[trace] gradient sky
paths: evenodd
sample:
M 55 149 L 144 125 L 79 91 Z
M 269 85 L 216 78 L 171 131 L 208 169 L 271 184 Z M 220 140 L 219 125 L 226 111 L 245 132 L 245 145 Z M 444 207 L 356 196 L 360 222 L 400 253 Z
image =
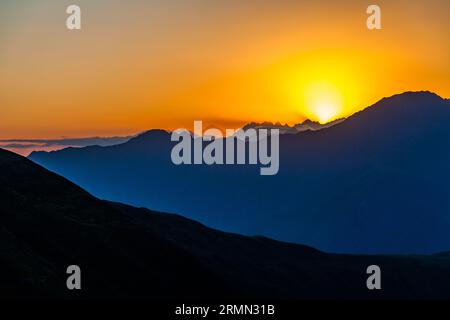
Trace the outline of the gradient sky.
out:
M 308 118 L 324 121 L 349 115 L 375 102 L 383 97 L 410 90 L 430 90 L 444 97 L 450 97 L 450 18 L 450 0 L 407 1 L 403 0 L 375 1 L 382 9 L 382 31 L 370 31 L 366 27 L 368 1 L 234 0 L 72 0 L 68 1 L 40 0 L 1 0 L 0 5 L 0 139 L 79 137 L 98 135 L 127 135 L 153 128 L 173 129 L 182 127 L 191 128 L 193 120 L 203 120 L 209 125 L 234 128 L 250 121 L 269 121 L 293 124 Z M 66 6 L 77 3 L 82 9 L 82 31 L 68 31 L 65 26 Z

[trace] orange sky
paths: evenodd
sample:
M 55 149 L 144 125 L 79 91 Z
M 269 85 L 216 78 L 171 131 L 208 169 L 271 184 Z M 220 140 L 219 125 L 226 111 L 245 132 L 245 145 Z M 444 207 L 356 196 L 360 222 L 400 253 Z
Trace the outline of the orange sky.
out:
M 386 96 L 410 90 L 431 90 L 444 97 L 450 97 L 450 21 L 447 16 L 450 11 L 450 2 L 445 0 L 413 1 L 375 1 L 382 9 L 382 31 L 369 31 L 366 27 L 366 1 L 222 0 L 174 0 L 160 1 L 78 0 L 83 16 L 81 31 L 68 31 L 65 26 L 66 8 L 72 1 L 32 0 L 26 2 L 5 0 L 0 3 L 0 138 L 45 138 L 120 135 L 132 134 L 151 128 L 192 128 L 192 120 L 202 120 L 211 125 L 234 128 L 250 121 L 266 121 L 296 123 L 307 117 L 314 120 L 325 121 L 348 115 Z

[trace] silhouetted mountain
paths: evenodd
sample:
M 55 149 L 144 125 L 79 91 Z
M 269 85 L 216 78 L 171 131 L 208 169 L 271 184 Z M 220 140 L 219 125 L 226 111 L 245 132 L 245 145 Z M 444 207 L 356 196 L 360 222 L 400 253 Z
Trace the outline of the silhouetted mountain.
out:
M 115 297 L 141 295 L 156 298 L 163 298 L 191 295 L 195 296 L 203 295 L 203 290 L 212 290 L 216 281 L 221 282 L 214 274 L 203 268 L 197 259 L 144 227 L 134 224 L 130 218 L 114 208 L 111 204 L 100 201 L 65 179 L 53 174 L 24 158 L 0 149 L 0 297 L 9 298 L 44 297 Z M 71 264 L 80 265 L 84 280 L 82 295 L 66 290 L 66 268 Z M 226 291 L 228 286 L 224 285 L 218 289 L 218 294 Z
M 282 134 L 293 134 L 298 133 L 297 129 L 294 127 L 287 124 L 274 123 L 270 122 L 264 122 L 260 123 L 254 122 L 252 122 L 247 124 L 241 129 L 245 130 L 252 129 L 278 129 L 281 135 Z
M 163 131 L 150 131 L 124 144 L 105 148 L 96 147 L 47 153 L 35 153 L 30 156 L 34 161 L 66 177 L 101 198 L 168 212 L 176 212 L 216 228 L 246 234 L 260 234 L 281 240 L 307 244 L 326 251 L 358 253 L 432 253 L 447 250 L 450 246 L 450 203 L 447 198 L 450 193 L 450 125 L 450 102 L 430 92 L 410 92 L 383 99 L 372 106 L 327 129 L 280 136 L 280 171 L 276 176 L 259 176 L 259 167 L 247 165 L 209 166 L 204 165 L 174 166 L 169 155 L 174 142 L 170 142 L 170 134 Z
M 300 132 L 309 131 L 307 130 L 315 131 L 325 129 L 345 121 L 345 119 L 338 119 L 325 124 L 321 124 L 317 122 L 308 119 L 303 122 L 290 127 L 288 124 L 284 124 L 267 122 L 259 123 L 253 122 L 246 125 L 242 128 L 245 130 L 252 128 L 255 129 L 278 129 L 280 134 L 296 134 Z
M 446 255 L 406 257 L 398 256 L 350 256 L 326 254 L 308 247 L 280 242 L 261 237 L 248 237 L 217 231 L 177 215 L 170 215 L 99 200 L 68 181 L 19 156 L 0 149 L 0 295 L 1 299 L 50 298 L 100 299 L 111 298 L 187 299 L 262 298 L 450 298 L 450 257 Z M 366 287 L 366 267 L 377 263 L 382 269 L 383 291 L 369 291 Z M 70 291 L 66 289 L 66 267 L 73 264 L 80 266 L 82 273 L 82 291 Z

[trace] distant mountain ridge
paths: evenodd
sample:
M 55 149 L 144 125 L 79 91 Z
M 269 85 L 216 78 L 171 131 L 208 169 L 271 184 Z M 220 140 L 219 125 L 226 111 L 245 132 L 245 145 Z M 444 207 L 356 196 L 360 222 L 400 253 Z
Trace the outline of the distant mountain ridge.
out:
M 444 253 L 432 256 L 354 256 L 327 254 L 309 247 L 280 242 L 262 237 L 248 237 L 214 230 L 186 218 L 99 200 L 72 183 L 17 155 L 0 149 L 0 300 L 86 299 L 103 301 L 107 299 L 144 299 L 148 301 L 179 301 L 239 299 L 337 299 L 437 299 L 450 298 L 450 256 Z M 366 288 L 365 269 L 373 263 L 383 267 L 383 291 L 371 291 Z M 66 268 L 73 264 L 80 266 L 82 273 L 82 291 L 71 291 L 66 288 Z
M 246 130 L 251 128 L 256 129 L 278 129 L 281 134 L 296 134 L 301 132 L 310 131 L 316 131 L 329 128 L 346 120 L 342 118 L 323 124 L 308 119 L 300 123 L 290 126 L 287 124 L 264 122 L 260 123 L 252 122 L 244 126 L 243 129 Z
M 46 153 L 33 153 L 31 159 L 75 182 L 101 198 L 164 211 L 179 213 L 219 229 L 247 234 L 260 234 L 282 240 L 307 244 L 326 251 L 357 253 L 433 253 L 447 250 L 450 245 L 450 205 L 448 201 L 450 174 L 450 105 L 449 101 L 429 92 L 408 92 L 387 98 L 333 126 L 322 130 L 282 135 L 280 139 L 280 170 L 277 176 L 261 177 L 254 166 L 176 166 L 171 163 L 170 152 L 174 143 L 170 142 L 170 134 L 163 131 L 150 131 L 131 140 L 125 144 L 102 148 L 95 147 Z

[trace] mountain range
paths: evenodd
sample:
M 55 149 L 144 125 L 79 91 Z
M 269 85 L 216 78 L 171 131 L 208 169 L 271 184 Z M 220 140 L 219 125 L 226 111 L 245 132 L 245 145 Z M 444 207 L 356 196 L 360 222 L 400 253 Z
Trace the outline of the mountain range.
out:
M 280 170 L 276 176 L 260 176 L 258 168 L 250 165 L 231 166 L 207 165 L 176 166 L 171 162 L 170 153 L 174 143 L 170 141 L 170 133 L 160 130 L 151 130 L 119 145 L 104 147 L 95 146 L 76 149 L 70 148 L 54 152 L 34 152 L 29 158 L 44 167 L 67 178 L 99 198 L 166 212 L 174 212 L 221 230 L 251 235 L 262 235 L 279 240 L 309 245 L 328 252 L 376 254 L 384 253 L 427 254 L 448 250 L 450 246 L 450 184 L 450 125 L 450 101 L 430 92 L 405 92 L 382 100 L 360 112 L 330 127 L 280 136 Z
M 245 130 L 252 128 L 255 129 L 278 129 L 280 134 L 295 134 L 300 132 L 309 131 L 316 131 L 328 128 L 340 123 L 346 119 L 339 119 L 323 124 L 308 119 L 300 123 L 296 124 L 292 126 L 286 124 L 267 122 L 258 123 L 252 122 L 244 126 L 242 129 Z
M 148 301 L 166 301 L 206 299 L 210 301 L 215 299 L 262 298 L 275 301 L 279 299 L 322 298 L 389 299 L 450 298 L 450 255 L 446 253 L 428 256 L 367 256 L 327 254 L 306 246 L 280 242 L 263 237 L 250 237 L 218 231 L 178 215 L 166 214 L 122 204 L 99 200 L 69 181 L 16 154 L 0 149 L 0 300 L 31 299 L 78 299 L 87 300 L 124 299 L 144 299 Z M 371 291 L 366 289 L 366 268 L 374 263 L 382 268 L 383 291 Z M 66 287 L 66 267 L 77 264 L 82 270 L 82 290 L 69 291 Z

